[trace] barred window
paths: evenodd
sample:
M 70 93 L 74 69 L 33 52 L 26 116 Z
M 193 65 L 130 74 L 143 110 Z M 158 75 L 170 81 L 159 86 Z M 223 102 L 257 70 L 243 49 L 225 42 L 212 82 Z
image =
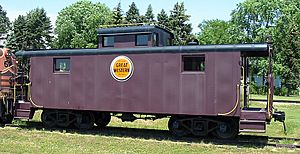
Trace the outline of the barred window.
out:
M 54 62 L 52 63 L 54 63 L 54 67 L 52 68 L 54 68 L 54 72 L 60 72 L 58 73 L 63 72 L 61 73 L 66 72 L 70 72 L 70 58 L 54 58 Z
M 187 71 L 204 72 L 205 70 L 205 56 L 203 55 L 197 55 L 193 56 L 194 55 L 190 56 L 184 56 L 182 57 L 183 67 L 183 71 Z

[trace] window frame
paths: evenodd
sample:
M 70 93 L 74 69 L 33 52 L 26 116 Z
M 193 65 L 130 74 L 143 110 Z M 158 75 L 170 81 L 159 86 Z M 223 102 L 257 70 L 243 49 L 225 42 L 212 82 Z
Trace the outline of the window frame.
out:
M 172 42 L 173 39 L 172 38 L 168 38 L 166 42 L 166 46 L 172 46 L 173 40 Z
M 149 34 L 136 34 L 135 37 L 135 46 L 148 46 L 149 38 Z M 143 44 L 138 44 L 138 36 L 147 36 L 147 43 Z
M 70 74 L 71 66 L 71 58 L 69 57 L 54 57 L 53 60 L 53 73 L 58 74 Z M 58 70 L 56 66 L 57 66 L 57 60 L 68 60 L 69 64 L 69 67 L 67 67 L 68 69 L 64 71 Z
M 181 55 L 181 72 L 184 73 L 205 73 L 206 67 L 206 55 L 204 54 L 193 54 L 189 55 Z M 197 70 L 186 70 L 185 67 L 185 63 L 186 65 L 185 58 L 187 57 L 202 58 L 204 58 L 201 61 L 201 62 L 203 65 L 203 69 Z
M 158 47 L 159 45 L 159 34 L 155 32 L 152 34 L 152 46 L 154 47 Z
M 114 47 L 115 43 L 115 36 L 102 36 L 102 47 Z M 110 45 L 106 45 L 105 42 L 105 38 L 113 38 L 113 42 L 112 45 L 108 44 Z M 108 40 L 108 42 L 109 42 L 109 41 Z

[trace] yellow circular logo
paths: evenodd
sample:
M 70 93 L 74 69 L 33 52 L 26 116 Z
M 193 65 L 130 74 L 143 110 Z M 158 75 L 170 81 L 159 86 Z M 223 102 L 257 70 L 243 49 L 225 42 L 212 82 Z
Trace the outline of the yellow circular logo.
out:
M 129 57 L 123 56 L 117 56 L 111 63 L 110 68 L 110 72 L 113 78 L 116 80 L 121 82 L 126 81 L 132 76 L 134 69 L 134 67 L 132 62 Z

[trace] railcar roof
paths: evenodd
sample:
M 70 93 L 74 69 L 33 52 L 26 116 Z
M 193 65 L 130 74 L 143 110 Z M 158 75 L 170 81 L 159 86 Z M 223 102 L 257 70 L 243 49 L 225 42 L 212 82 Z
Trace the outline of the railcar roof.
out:
M 143 33 L 150 33 L 156 31 L 154 30 L 159 30 L 167 32 L 171 34 L 171 32 L 165 29 L 155 25 L 145 25 L 143 26 L 137 26 L 119 27 L 105 28 L 101 28 L 97 29 L 97 33 L 100 35 L 109 35 L 122 34 L 126 34 Z
M 99 55 L 122 54 L 140 54 L 163 53 L 194 53 L 217 52 L 241 52 L 242 56 L 248 56 L 259 57 L 268 56 L 268 44 L 233 44 L 229 45 L 208 45 L 186 46 L 175 46 L 155 47 L 133 48 L 112 48 L 90 49 L 64 49 L 52 50 L 54 49 L 46 50 L 39 50 L 23 51 L 19 51 L 15 53 L 16 56 L 21 57 L 31 57 L 54 56 L 65 56 L 88 55 Z

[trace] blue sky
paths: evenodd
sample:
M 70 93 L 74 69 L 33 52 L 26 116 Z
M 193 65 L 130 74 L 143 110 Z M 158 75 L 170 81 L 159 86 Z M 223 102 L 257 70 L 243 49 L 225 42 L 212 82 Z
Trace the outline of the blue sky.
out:
M 187 14 L 191 15 L 190 21 L 192 24 L 194 33 L 199 32 L 198 24 L 205 20 L 217 19 L 228 20 L 230 19 L 230 14 L 233 9 L 235 9 L 237 4 L 245 0 L 147 0 L 149 1 L 141 0 L 91 0 L 94 2 L 100 2 L 105 4 L 112 9 L 120 2 L 122 6 L 124 13 L 128 10 L 129 6 L 132 2 L 135 2 L 140 12 L 140 14 L 144 14 L 149 4 L 151 4 L 155 15 L 163 8 L 169 14 L 173 7 L 176 2 L 184 2 Z M 76 2 L 76 0 L 1 0 L 1 4 L 4 10 L 6 10 L 9 18 L 12 22 L 18 15 L 24 15 L 31 10 L 37 7 L 44 8 L 47 12 L 47 14 L 51 19 L 53 26 L 59 11 L 64 8 L 71 4 Z

